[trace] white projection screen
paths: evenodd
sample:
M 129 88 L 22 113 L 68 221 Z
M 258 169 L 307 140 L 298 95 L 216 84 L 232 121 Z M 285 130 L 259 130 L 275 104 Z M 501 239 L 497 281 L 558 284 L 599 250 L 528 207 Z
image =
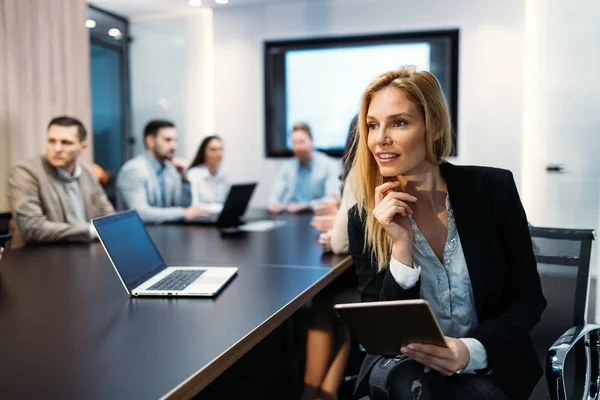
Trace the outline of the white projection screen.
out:
M 443 31 L 328 39 L 318 39 L 272 42 L 265 42 L 265 99 L 266 153 L 268 157 L 285 157 L 291 155 L 289 134 L 293 125 L 299 122 L 308 123 L 312 131 L 315 147 L 332 155 L 340 155 L 345 145 L 351 121 L 358 111 L 362 94 L 369 83 L 383 72 L 407 65 L 434 73 L 440 81 L 450 105 L 456 123 L 456 114 L 458 53 L 458 30 Z

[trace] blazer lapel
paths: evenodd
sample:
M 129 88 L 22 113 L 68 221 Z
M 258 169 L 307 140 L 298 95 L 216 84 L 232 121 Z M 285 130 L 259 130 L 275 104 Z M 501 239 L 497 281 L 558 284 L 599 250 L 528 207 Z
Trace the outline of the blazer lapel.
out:
M 176 191 L 176 179 L 177 177 L 168 166 L 164 172 L 165 186 L 166 193 L 164 195 L 166 202 L 165 207 L 170 207 L 174 205 L 174 200 L 173 196 Z
M 55 169 L 44 158 L 44 167 L 45 167 L 48 184 L 52 187 L 52 189 L 55 193 L 59 203 L 62 214 L 59 218 L 63 221 L 66 221 L 66 216 L 67 202 L 65 197 L 66 195 L 64 187 L 61 182 Z
M 287 185 L 288 185 L 288 189 L 282 199 L 282 202 L 285 204 L 291 199 L 295 192 L 297 177 L 299 166 L 299 161 L 295 156 L 291 165 L 294 167 L 290 168 Z
M 148 178 L 146 181 L 147 190 L 148 202 L 150 206 L 162 206 L 160 187 L 157 175 L 154 166 L 149 159 L 145 159 L 147 166 L 147 171 L 144 171 Z
M 86 217 L 88 221 L 97 216 L 94 210 L 94 204 L 92 196 L 94 184 L 94 182 L 89 179 L 89 175 L 87 175 L 85 170 L 82 170 L 81 177 L 80 175 L 79 181 L 82 197 L 83 195 Z M 92 175 L 92 179 L 96 178 Z
M 485 286 L 488 257 L 488 232 L 490 220 L 489 210 L 485 198 L 481 195 L 482 189 L 479 185 L 479 181 L 472 179 L 461 170 L 449 163 L 445 163 L 440 166 L 442 175 L 446 182 L 457 228 L 469 273 L 477 315 L 481 319 L 483 301 L 485 297 Z

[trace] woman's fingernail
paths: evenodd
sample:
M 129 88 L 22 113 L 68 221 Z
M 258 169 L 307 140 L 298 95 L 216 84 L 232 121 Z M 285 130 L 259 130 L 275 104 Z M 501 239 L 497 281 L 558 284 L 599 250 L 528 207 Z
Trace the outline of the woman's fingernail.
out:
M 412 345 L 408 345 L 407 347 L 412 350 L 414 350 L 414 346 L 411 344 Z

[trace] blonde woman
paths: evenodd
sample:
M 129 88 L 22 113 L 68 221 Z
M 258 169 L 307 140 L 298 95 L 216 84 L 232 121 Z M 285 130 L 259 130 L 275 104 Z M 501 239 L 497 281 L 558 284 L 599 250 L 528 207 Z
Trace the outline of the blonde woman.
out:
M 398 300 L 422 298 L 429 302 L 446 337 L 447 348 L 414 343 L 400 349 L 397 356 L 390 358 L 368 355 L 361 368 L 357 385 L 358 394 L 370 394 L 372 399 L 526 399 L 543 374 L 528 333 L 539 320 L 546 304 L 541 288 L 526 218 L 512 174 L 507 170 L 470 166 L 455 166 L 445 161 L 452 149 L 450 114 L 439 83 L 429 72 L 403 68 L 382 75 L 368 86 L 363 96 L 359 118 L 358 147 L 354 165 L 357 205 L 349 212 L 349 246 L 359 278 L 363 300 Z M 419 321 L 404 321 L 411 325 Z

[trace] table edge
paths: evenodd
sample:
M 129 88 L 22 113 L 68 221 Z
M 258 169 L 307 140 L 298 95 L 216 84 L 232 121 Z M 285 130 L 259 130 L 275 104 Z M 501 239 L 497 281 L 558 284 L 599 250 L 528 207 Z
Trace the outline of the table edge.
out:
M 334 266 L 319 280 L 307 288 L 261 324 L 189 377 L 163 396 L 160 400 L 168 400 L 191 399 L 214 380 L 287 319 L 311 298 L 328 285 L 352 265 L 352 256 L 347 256 Z

